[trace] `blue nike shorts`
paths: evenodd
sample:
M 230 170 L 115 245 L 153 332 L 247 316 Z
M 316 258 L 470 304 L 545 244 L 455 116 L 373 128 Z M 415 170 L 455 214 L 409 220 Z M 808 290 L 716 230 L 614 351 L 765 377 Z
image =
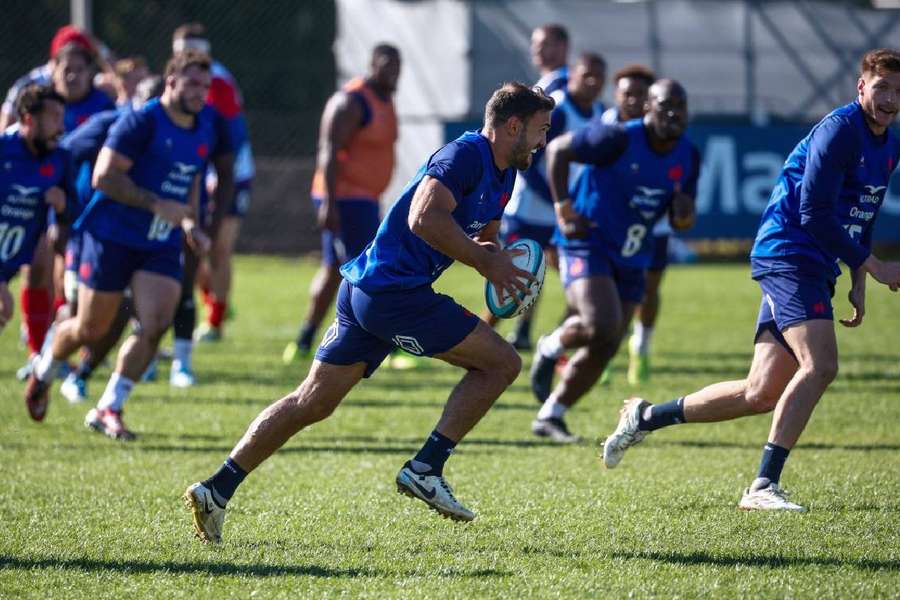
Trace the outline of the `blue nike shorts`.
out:
M 431 356 L 448 351 L 460 343 L 475 329 L 480 319 L 446 295 L 437 293 L 429 286 L 400 291 L 369 295 L 345 280 L 341 283 L 336 302 L 336 319 L 323 336 L 315 358 L 321 362 L 338 365 L 350 365 L 362 362 L 368 363 L 363 377 L 369 377 L 378 367 L 387 355 L 397 347 L 417 356 Z
M 537 242 L 544 248 L 552 245 L 551 240 L 555 227 L 529 224 L 515 217 L 504 215 L 501 220 L 500 238 L 505 246 L 520 239 L 531 239 Z
M 379 203 L 375 200 L 369 199 L 342 199 L 337 202 L 338 210 L 341 224 L 339 233 L 335 234 L 328 230 L 324 230 L 321 235 L 322 253 L 322 263 L 328 265 L 337 267 L 361 254 L 370 241 L 374 239 L 380 223 Z M 322 201 L 318 197 L 312 199 L 317 212 Z
M 782 333 L 786 328 L 797 323 L 817 319 L 833 320 L 832 298 L 834 294 L 834 283 L 828 280 L 795 272 L 769 273 L 756 279 L 762 291 L 762 297 L 754 340 L 757 341 L 764 331 L 770 331 L 778 342 L 793 354 Z
M 665 270 L 668 264 L 668 249 L 669 235 L 662 235 L 660 236 L 653 236 L 653 253 L 652 258 L 647 270 L 657 272 L 661 272 Z
M 645 284 L 645 277 L 644 270 L 617 265 L 605 252 L 597 250 L 580 249 L 576 250 L 559 248 L 559 260 L 560 272 L 564 288 L 568 287 L 571 283 L 579 279 L 602 275 L 611 277 L 615 282 L 621 301 L 631 303 L 641 303 L 644 294 Z
M 181 248 L 168 246 L 155 250 L 140 250 L 111 241 L 97 238 L 87 231 L 82 232 L 81 259 L 78 271 L 80 282 L 92 289 L 100 291 L 123 291 L 128 287 L 135 272 L 146 271 L 173 278 L 180 283 L 182 278 L 183 260 Z

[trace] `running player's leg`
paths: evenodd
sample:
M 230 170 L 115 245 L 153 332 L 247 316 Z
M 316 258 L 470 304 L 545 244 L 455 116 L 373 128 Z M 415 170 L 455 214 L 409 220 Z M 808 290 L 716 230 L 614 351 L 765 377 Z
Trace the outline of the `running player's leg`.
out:
M 20 306 L 29 356 L 27 363 L 17 374 L 20 380 L 30 376 L 33 361 L 41 351 L 46 334 L 52 322 L 53 313 L 52 309 L 53 253 L 46 232 L 41 237 L 35 248 L 31 263 L 21 268 L 22 285 L 20 292 Z
M 668 264 L 668 235 L 663 236 L 654 236 L 654 254 L 645 278 L 646 283 L 644 296 L 634 313 L 633 333 L 629 341 L 629 359 L 628 380 L 630 384 L 635 385 L 648 381 L 650 376 L 650 363 L 649 358 L 651 341 L 660 306 L 660 296 L 659 292 L 664 273 Z
M 184 388 L 194 385 L 195 379 L 192 368 L 193 335 L 196 324 L 196 307 L 194 291 L 194 282 L 200 260 L 189 244 L 184 243 L 182 253 L 184 264 L 182 275 L 180 295 L 172 323 L 173 337 L 173 358 L 170 374 L 170 383 L 173 387 Z

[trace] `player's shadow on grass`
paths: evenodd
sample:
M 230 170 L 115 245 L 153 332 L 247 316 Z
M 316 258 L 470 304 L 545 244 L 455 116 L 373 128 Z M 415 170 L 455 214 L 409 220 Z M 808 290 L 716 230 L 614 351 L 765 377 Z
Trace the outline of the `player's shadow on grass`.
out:
M 221 576 L 275 577 L 284 576 L 297 576 L 333 578 L 386 577 L 415 577 L 419 572 L 399 573 L 375 571 L 357 568 L 335 568 L 316 565 L 294 565 L 238 564 L 223 562 L 196 562 L 113 560 L 44 558 L 31 559 L 0 555 L 0 569 L 62 569 L 78 571 L 127 574 L 137 573 L 186 574 Z M 456 577 L 504 577 L 512 574 L 491 569 L 476 569 L 474 570 L 460 570 L 449 574 Z
M 850 451 L 895 451 L 900 450 L 900 444 L 884 443 L 858 444 L 837 444 L 812 442 L 808 443 L 799 442 L 797 448 L 803 449 Z M 747 449 L 758 450 L 758 443 L 744 443 L 720 441 L 674 440 L 653 441 L 658 444 L 697 448 L 730 449 Z
M 462 443 L 464 447 L 460 449 L 460 453 L 467 453 L 466 447 L 477 446 L 523 448 L 561 446 L 548 440 L 536 439 L 507 439 L 466 437 Z M 341 441 L 372 444 L 389 443 L 409 444 L 417 449 L 422 444 L 422 438 L 409 437 L 405 438 L 381 438 L 373 436 L 351 435 L 341 436 L 317 439 L 316 441 Z
M 753 556 L 740 557 L 724 556 L 715 556 L 701 552 L 686 553 L 666 552 L 614 552 L 611 557 L 632 560 L 649 560 L 689 566 L 702 565 L 709 565 L 725 567 L 754 567 L 777 568 L 800 566 L 820 566 L 851 567 L 864 570 L 877 570 L 900 571 L 900 560 L 850 559 L 845 559 L 826 557 Z

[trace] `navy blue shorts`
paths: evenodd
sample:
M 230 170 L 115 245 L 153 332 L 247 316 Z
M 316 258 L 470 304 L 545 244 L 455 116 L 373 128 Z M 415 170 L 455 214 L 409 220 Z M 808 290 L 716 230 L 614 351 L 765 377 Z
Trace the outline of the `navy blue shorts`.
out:
M 339 266 L 361 254 L 370 241 L 374 239 L 380 223 L 379 203 L 375 200 L 367 199 L 343 199 L 337 201 L 337 205 L 341 224 L 339 233 L 335 234 L 328 230 L 324 230 L 321 235 L 322 253 L 322 263 L 331 266 Z M 322 200 L 318 198 L 312 198 L 314 206 L 317 212 Z
M 654 246 L 653 251 L 653 255 L 648 270 L 656 272 L 661 272 L 665 270 L 668 264 L 668 249 L 669 235 L 662 235 L 660 236 L 653 236 L 653 242 Z
M 559 248 L 559 266 L 563 285 L 566 289 L 573 281 L 584 278 L 601 275 L 609 276 L 614 280 L 621 301 L 629 303 L 641 303 L 644 294 L 645 284 L 645 277 L 644 270 L 635 268 L 625 267 L 618 265 L 605 253 L 595 250 L 568 250 Z
M 8 283 L 18 272 L 20 267 L 17 263 L 16 265 L 10 264 L 8 265 L 4 264 L 0 264 L 0 282 L 4 283 Z
M 235 183 L 235 195 L 228 211 L 227 215 L 233 217 L 244 218 L 249 210 L 251 199 L 251 186 L 252 180 L 239 181 Z
M 79 281 L 90 288 L 99 291 L 123 291 L 128 287 L 135 272 L 145 271 L 169 277 L 181 283 L 183 264 L 182 251 L 180 247 L 167 247 L 151 250 L 140 250 L 114 242 L 97 238 L 85 230 L 82 234 L 81 257 L 79 269 Z
M 378 367 L 385 357 L 397 347 L 417 356 L 431 356 L 448 351 L 460 343 L 475 329 L 480 319 L 446 295 L 436 293 L 429 285 L 407 290 L 370 295 L 344 280 L 339 289 L 336 305 L 336 319 L 325 333 L 314 357 L 322 362 L 338 365 L 350 365 L 362 362 L 368 363 L 363 377 L 369 377 Z
M 81 261 L 82 231 L 70 230 L 65 250 L 65 271 L 78 272 L 79 266 Z
M 834 283 L 824 279 L 792 272 L 767 274 L 757 279 L 762 291 L 762 297 L 754 340 L 757 341 L 764 331 L 770 331 L 778 342 L 793 354 L 782 333 L 789 326 L 805 321 L 816 319 L 833 320 L 833 309 L 831 300 L 834 294 Z
M 544 248 L 552 245 L 551 240 L 556 226 L 545 226 L 529 224 L 515 217 L 504 215 L 501 220 L 500 234 L 500 238 L 505 246 L 520 239 L 531 239 L 537 242 Z

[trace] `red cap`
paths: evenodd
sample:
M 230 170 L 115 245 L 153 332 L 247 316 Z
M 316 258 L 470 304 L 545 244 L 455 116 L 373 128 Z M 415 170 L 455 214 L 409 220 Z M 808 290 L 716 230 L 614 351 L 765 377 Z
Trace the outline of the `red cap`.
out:
M 73 25 L 67 25 L 60 28 L 56 33 L 52 39 L 50 47 L 50 59 L 55 58 L 61 49 L 66 46 L 72 44 L 81 47 L 89 53 L 94 54 L 96 50 L 90 37 L 79 28 Z

